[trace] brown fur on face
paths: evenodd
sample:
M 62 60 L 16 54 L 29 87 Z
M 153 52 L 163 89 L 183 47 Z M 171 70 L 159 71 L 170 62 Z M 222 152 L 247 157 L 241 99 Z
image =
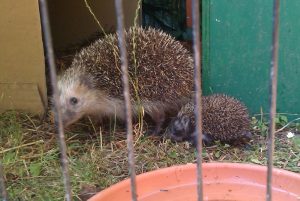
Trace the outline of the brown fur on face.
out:
M 64 126 L 66 127 L 75 122 L 85 115 L 89 115 L 97 119 L 114 116 L 120 120 L 125 121 L 125 106 L 123 98 L 117 98 L 108 96 L 106 93 L 96 88 L 91 88 L 82 82 L 69 82 L 67 88 L 62 88 L 67 83 L 63 83 L 63 79 L 61 79 L 58 84 L 62 114 Z M 141 99 L 141 105 L 139 105 L 135 102 L 132 102 L 132 112 L 133 118 L 137 118 L 139 111 L 140 106 L 142 107 L 144 112 L 150 116 L 154 122 L 158 126 L 154 132 L 155 133 L 160 133 L 160 128 L 164 121 L 166 113 L 171 113 L 175 114 L 180 106 L 177 102 L 176 104 L 164 103 L 160 101 L 152 102 L 148 100 Z M 71 104 L 71 98 L 76 98 L 78 102 L 74 105 Z
M 85 115 L 90 115 L 97 118 L 101 118 L 104 116 L 111 116 L 116 114 L 117 118 L 124 119 L 124 109 L 120 101 L 109 98 L 105 93 L 98 89 L 92 88 L 79 81 L 77 82 L 68 83 L 68 87 L 62 87 L 67 83 L 63 83 L 62 79 L 58 84 L 59 91 L 60 97 L 60 102 L 62 110 L 62 115 L 64 126 L 68 127 L 67 126 L 75 122 Z M 72 98 L 76 98 L 77 102 L 76 104 L 72 104 L 71 101 Z
M 123 98 L 116 98 L 110 97 L 102 91 L 98 89 L 93 89 L 85 85 L 80 82 L 75 82 L 65 90 L 60 88 L 63 83 L 59 83 L 60 97 L 60 101 L 62 108 L 62 113 L 64 126 L 68 127 L 67 126 L 75 122 L 85 115 L 90 115 L 96 118 L 100 119 L 104 117 L 116 116 L 117 119 L 125 121 L 125 106 Z M 155 102 L 151 102 L 147 100 L 141 100 L 141 105 L 139 106 L 136 102 L 132 102 L 133 118 L 137 118 L 139 111 L 140 106 L 142 107 L 145 113 L 149 115 L 153 120 L 156 123 L 161 125 L 165 118 L 166 112 L 173 111 L 174 114 L 179 106 L 176 104 L 167 104 L 159 101 Z M 73 105 L 70 103 L 71 98 L 75 98 L 78 100 L 77 104 Z

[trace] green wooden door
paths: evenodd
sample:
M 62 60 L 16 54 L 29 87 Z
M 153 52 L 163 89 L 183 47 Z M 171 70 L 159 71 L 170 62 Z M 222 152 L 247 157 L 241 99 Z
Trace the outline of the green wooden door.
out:
M 203 46 L 203 86 L 204 94 L 217 93 L 224 93 L 235 96 L 245 102 L 252 114 L 260 112 L 260 108 L 267 113 L 269 105 L 269 73 L 271 54 L 272 30 L 272 16 L 273 0 L 203 0 L 202 8 L 203 16 L 202 26 Z M 300 114 L 300 93 L 299 89 L 300 85 L 300 0 L 281 0 L 280 21 L 280 48 L 277 108 L 278 112 L 296 113 Z

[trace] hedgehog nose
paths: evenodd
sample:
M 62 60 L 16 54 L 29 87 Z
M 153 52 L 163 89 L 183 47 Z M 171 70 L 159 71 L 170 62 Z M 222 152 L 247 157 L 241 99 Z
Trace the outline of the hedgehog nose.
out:
M 249 140 L 251 140 L 253 136 L 251 132 L 247 131 L 245 131 L 242 133 L 245 138 Z

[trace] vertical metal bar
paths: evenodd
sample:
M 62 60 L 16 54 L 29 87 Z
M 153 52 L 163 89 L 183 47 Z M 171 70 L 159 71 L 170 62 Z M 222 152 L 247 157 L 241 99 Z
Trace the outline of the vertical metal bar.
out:
M 209 86 L 211 82 L 210 69 L 211 69 L 210 60 L 210 48 L 211 50 L 210 43 L 210 14 L 211 10 L 210 7 L 211 1 L 209 0 L 202 0 L 201 3 L 202 8 L 201 13 L 202 20 L 200 21 L 202 22 L 201 27 L 202 27 L 201 34 L 201 47 L 206 51 L 203 51 L 201 56 L 202 60 L 202 66 L 204 66 L 204 68 L 202 68 L 202 75 L 205 79 L 203 81 L 203 91 L 206 92 L 211 92 L 211 90 Z
M 201 76 L 201 61 L 200 57 L 201 53 L 200 44 L 200 27 L 199 4 L 199 0 L 193 0 L 192 3 L 192 16 L 193 38 L 194 60 L 194 72 L 195 92 L 196 90 L 195 97 L 195 112 L 196 122 L 197 144 L 197 187 L 198 201 L 202 201 L 203 199 L 203 193 L 202 170 L 202 105 L 202 100 L 201 95 L 202 97 Z
M 59 100 L 57 84 L 56 67 L 54 57 L 54 53 L 52 43 L 52 39 L 49 19 L 47 1 L 45 0 L 40 0 L 40 12 L 43 31 L 44 39 L 44 45 L 46 50 L 50 73 L 51 82 L 53 91 L 54 105 L 53 110 L 55 117 L 55 126 L 57 130 L 58 134 L 58 142 L 60 151 L 61 159 L 61 165 L 63 177 L 63 181 L 65 190 L 66 201 L 71 201 L 72 199 L 71 187 L 70 182 L 70 178 L 68 168 L 67 150 L 65 141 L 63 124 L 62 123 L 61 106 Z
M 0 197 L 2 200 L 3 201 L 8 201 L 8 198 L 5 185 L 4 177 L 4 173 L 2 164 L 0 161 L 0 194 L 1 192 Z
M 268 158 L 267 167 L 268 165 L 267 174 L 267 182 L 266 201 L 271 201 L 272 199 L 272 178 L 273 160 L 274 144 L 275 122 L 276 108 L 277 88 L 277 84 L 278 64 L 278 60 L 279 38 L 279 0 L 274 0 L 273 3 L 273 22 L 272 45 L 272 57 L 270 69 L 270 100 L 269 98 L 270 104 L 270 120 L 269 124 L 268 143 L 268 149 L 267 154 Z
M 117 25 L 118 41 L 120 49 L 121 66 L 122 74 L 123 86 L 123 90 L 125 105 L 126 118 L 127 128 L 127 142 L 128 152 L 129 168 L 129 172 L 131 180 L 131 187 L 132 199 L 133 201 L 137 201 L 136 186 L 136 178 L 135 169 L 134 152 L 133 139 L 132 116 L 132 109 L 130 101 L 129 83 L 128 72 L 128 64 L 126 47 L 126 43 L 124 30 L 123 1 L 121 0 L 115 0 L 115 4 L 117 21 Z

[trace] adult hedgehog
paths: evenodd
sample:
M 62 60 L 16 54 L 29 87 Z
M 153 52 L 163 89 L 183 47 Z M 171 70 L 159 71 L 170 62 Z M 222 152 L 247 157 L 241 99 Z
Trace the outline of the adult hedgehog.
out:
M 222 94 L 213 94 L 215 95 L 206 96 L 202 97 L 202 106 L 203 128 L 203 140 L 205 144 L 210 145 L 216 140 L 227 143 L 232 144 L 242 144 L 248 142 L 252 136 L 250 132 L 250 118 L 246 107 L 243 103 L 236 99 L 232 97 Z M 194 144 L 196 139 L 195 124 L 195 117 L 194 112 L 195 106 L 191 101 L 183 106 L 174 119 L 172 120 L 167 129 L 165 135 L 175 141 L 191 140 Z
M 137 117 L 140 106 L 143 106 L 143 111 L 150 116 L 156 125 L 154 132 L 158 133 L 167 113 L 177 112 L 182 105 L 190 97 L 193 86 L 193 61 L 187 50 L 177 41 L 174 38 L 167 34 L 152 28 L 145 29 L 136 27 L 128 30 L 125 34 L 129 64 L 128 68 L 130 80 L 131 101 L 133 105 L 133 116 Z M 67 126 L 75 122 L 83 116 L 88 115 L 98 118 L 114 116 L 121 120 L 125 120 L 125 114 L 119 52 L 116 33 L 98 40 L 87 47 L 82 49 L 74 58 L 70 68 L 65 71 L 59 78 L 58 85 L 61 105 L 63 109 L 62 113 L 64 126 Z

